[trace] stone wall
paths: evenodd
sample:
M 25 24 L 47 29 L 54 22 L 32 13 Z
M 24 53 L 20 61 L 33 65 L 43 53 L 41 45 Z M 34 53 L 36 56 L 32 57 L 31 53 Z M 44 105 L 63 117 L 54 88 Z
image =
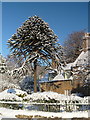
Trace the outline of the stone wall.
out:
M 40 84 L 40 87 L 42 92 L 45 91 L 51 91 L 56 92 L 61 94 L 65 94 L 65 91 L 68 90 L 70 92 L 72 89 L 72 81 L 70 80 L 62 81 L 64 80 L 60 81 L 54 81 L 50 82 L 52 81 L 48 82 L 44 82 Z

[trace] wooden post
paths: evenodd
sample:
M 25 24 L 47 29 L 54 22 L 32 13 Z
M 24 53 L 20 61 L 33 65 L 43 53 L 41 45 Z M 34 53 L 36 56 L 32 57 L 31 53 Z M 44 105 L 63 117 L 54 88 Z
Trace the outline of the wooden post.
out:
M 37 92 L 37 60 L 35 60 L 34 65 L 34 92 Z

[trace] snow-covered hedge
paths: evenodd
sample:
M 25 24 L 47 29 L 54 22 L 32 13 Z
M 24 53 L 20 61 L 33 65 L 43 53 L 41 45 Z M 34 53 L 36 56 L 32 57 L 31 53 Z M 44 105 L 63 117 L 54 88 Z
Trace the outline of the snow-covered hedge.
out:
M 33 101 L 40 102 L 52 102 L 50 103 L 63 102 L 64 103 L 66 101 L 71 102 L 71 101 L 75 102 L 79 101 L 77 102 L 81 102 L 82 98 L 77 96 L 74 96 L 70 95 L 72 96 L 67 96 L 63 94 L 59 94 L 55 92 L 50 92 L 52 91 L 48 92 L 40 92 L 34 93 L 30 95 L 25 96 L 23 99 L 24 100 L 31 101 L 35 102 Z
M 4 91 L 0 93 L 0 100 L 3 101 L 22 101 L 23 99 L 22 98 L 27 95 L 27 93 L 18 89 L 8 89 L 4 90 Z
M 71 102 L 76 103 L 74 102 L 82 103 L 80 102 L 84 100 L 85 101 L 87 100 L 82 98 L 81 97 L 72 95 L 68 96 L 67 96 L 63 94 L 59 94 L 55 92 L 50 92 L 52 91 L 48 92 L 40 92 L 29 94 L 31 95 L 28 94 L 24 91 L 17 89 L 16 89 L 10 88 L 12 89 L 7 89 L 0 93 L 0 100 L 3 101 L 20 101 L 24 100 L 24 101 L 39 102 L 43 102 L 44 103 L 45 102 L 50 103 L 54 103 L 58 102 L 62 104 L 65 104 L 66 102 L 71 103 Z
M 21 98 L 14 94 L 9 93 L 7 94 L 0 93 L 0 100 L 3 101 L 22 101 L 22 98 Z

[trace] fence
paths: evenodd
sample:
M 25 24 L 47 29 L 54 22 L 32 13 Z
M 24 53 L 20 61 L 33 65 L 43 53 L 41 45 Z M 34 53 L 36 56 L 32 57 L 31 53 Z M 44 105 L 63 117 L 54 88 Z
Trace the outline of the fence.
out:
M 64 111 L 68 112 L 77 111 L 81 111 L 90 110 L 90 103 L 86 102 L 77 103 L 73 103 L 73 102 L 72 100 L 69 104 L 69 101 L 64 101 L 61 103 L 44 103 L 30 102 L 15 102 L 5 101 L 7 102 L 3 101 L 0 101 L 0 106 L 2 106 L 6 107 L 6 106 L 13 109 L 23 109 L 34 110 L 43 111 L 56 112 L 60 112 Z

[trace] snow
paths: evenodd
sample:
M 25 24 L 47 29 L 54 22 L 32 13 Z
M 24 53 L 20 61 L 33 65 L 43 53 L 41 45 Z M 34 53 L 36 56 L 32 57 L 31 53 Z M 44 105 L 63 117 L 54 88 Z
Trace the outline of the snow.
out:
M 67 64 L 63 69 L 66 70 L 71 70 L 71 67 L 80 66 L 82 66 L 90 64 L 89 62 L 90 60 L 90 51 L 89 50 L 85 52 L 83 50 L 76 60 L 72 63 Z
M 17 96 L 22 95 L 27 95 L 27 93 L 21 90 L 12 88 L 11 89 L 7 89 L 2 92 L 0 92 L 0 100 L 3 101 L 1 100 L 10 101 L 22 101 L 22 98 Z
M 60 81 L 69 80 L 73 80 L 73 79 L 72 75 L 71 77 L 67 79 L 60 73 L 59 74 L 55 76 L 53 80 L 48 80 L 46 75 L 46 78 L 41 79 L 40 83 L 47 82 L 49 82 Z
M 73 65 L 73 66 L 77 65 L 81 66 L 80 65 L 88 64 L 89 58 L 88 60 L 89 56 L 88 58 L 89 52 L 88 51 L 86 52 L 82 51 L 78 58 L 76 59 Z
M 64 80 L 68 80 L 70 79 L 65 79 L 63 75 L 62 74 L 58 74 L 52 81 L 57 81 L 57 80 L 59 81 L 62 80 L 60 81 Z
M 0 100 L 3 101 L 1 100 L 10 101 L 22 101 L 22 98 L 21 98 L 16 95 L 15 94 L 2 92 L 1 94 L 0 92 Z
M 59 94 L 56 92 L 49 91 L 47 92 L 40 92 L 29 94 L 27 94 L 27 93 L 23 91 L 18 89 L 12 89 L 14 88 L 10 89 L 7 89 L 2 92 L 0 92 L 0 100 L 3 101 L 1 100 L 8 101 L 20 101 L 24 100 L 33 101 L 40 101 L 38 100 L 44 101 L 45 100 L 50 101 L 52 99 L 62 103 L 64 101 L 78 101 L 80 104 L 82 100 L 83 101 L 88 100 L 88 98 L 87 97 L 83 98 L 76 95 L 72 95 L 72 94 L 69 96 L 63 94 Z M 20 96 L 22 97 L 19 97 Z
M 90 52 L 90 51 L 85 51 L 87 52 L 82 51 L 78 58 L 77 58 L 73 64 L 73 66 L 79 65 L 78 66 L 89 64 L 90 58 L 89 56 Z
M 65 101 L 69 102 L 72 101 L 78 101 L 79 103 L 83 103 L 81 102 L 85 103 L 87 102 L 88 104 L 88 99 L 89 101 L 90 97 L 86 97 L 82 98 L 78 96 L 73 94 L 69 96 L 67 96 L 63 94 L 59 94 L 55 92 L 41 92 L 33 93 L 29 95 L 25 92 L 21 90 L 12 88 L 11 89 L 7 89 L 0 93 L 0 100 L 4 100 L 2 99 L 9 101 L 13 101 L 9 104 L 15 104 L 15 103 L 19 104 L 21 103 L 17 101 L 21 101 L 26 99 L 30 101 L 28 102 L 25 102 L 25 104 L 29 105 L 31 104 L 30 102 L 33 101 L 31 102 L 35 101 L 39 101 L 40 103 L 40 100 L 49 100 L 53 99 L 58 101 L 59 102 L 61 103 L 59 104 L 65 104 Z M 89 113 L 87 112 L 89 111 L 80 111 L 64 112 L 66 111 L 60 112 L 48 112 L 33 110 L 23 109 L 25 110 L 17 110 L 6 108 L 0 107 L 0 120 L 3 118 L 15 118 L 15 115 L 26 115 L 28 116 L 33 115 L 31 116 L 39 115 L 45 117 L 52 117 L 50 118 L 54 117 L 53 118 L 55 117 L 62 118 L 60 117 L 65 118 L 71 118 L 75 117 L 80 118 L 85 117 L 83 118 L 88 118 Z M 26 94 L 26 95 L 24 98 L 19 97 L 18 98 L 17 93 L 18 95 L 23 94 L 21 95 L 25 94 Z M 0 102 L 2 103 L 6 102 L 4 101 Z M 37 102 L 34 103 L 38 104 Z M 23 103 L 24 104 L 24 100 Z M 44 102 L 43 104 L 45 104 Z
M 37 115 L 38 115 L 49 118 L 49 117 L 54 118 L 54 117 L 63 118 L 73 118 L 75 117 L 80 118 L 84 118 L 82 117 L 87 118 L 89 117 L 89 113 L 90 111 L 84 111 L 70 112 L 60 112 L 56 113 L 54 112 L 50 112 L 36 111 L 22 110 L 15 110 L 4 108 L 0 108 L 0 114 L 1 112 L 0 119 L 1 120 L 3 118 L 15 118 L 15 115 L 24 115 L 31 116 L 32 114 L 33 117 Z
M 70 100 L 68 101 L 73 100 L 74 102 L 74 100 L 78 101 L 77 100 L 81 102 L 81 100 L 82 100 L 84 99 L 78 96 L 74 96 L 70 95 L 72 96 L 67 96 L 63 94 L 59 94 L 55 92 L 50 92 L 52 91 L 48 92 L 41 92 L 33 93 L 30 95 L 25 96 L 23 99 L 26 100 L 34 101 L 41 100 L 48 100 L 53 99 L 59 101 L 61 101 Z

